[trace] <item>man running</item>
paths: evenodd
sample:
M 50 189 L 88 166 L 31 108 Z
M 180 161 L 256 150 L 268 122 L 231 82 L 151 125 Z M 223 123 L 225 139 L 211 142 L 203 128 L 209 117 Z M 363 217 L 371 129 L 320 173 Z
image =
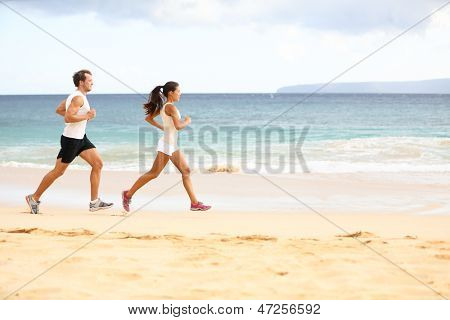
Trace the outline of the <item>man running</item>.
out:
M 98 192 L 102 167 L 103 165 L 101 158 L 95 147 L 89 140 L 86 135 L 86 128 L 87 122 L 95 117 L 96 113 L 95 109 L 91 108 L 86 97 L 87 93 L 92 90 L 93 83 L 91 71 L 85 70 L 80 70 L 73 75 L 73 82 L 78 89 L 59 104 L 55 112 L 64 117 L 65 123 L 65 128 L 60 140 L 61 146 L 54 168 L 45 175 L 35 193 L 26 196 L 26 201 L 30 208 L 32 214 L 39 214 L 40 198 L 47 188 L 58 178 L 63 175 L 70 163 L 79 155 L 92 167 L 90 176 L 91 190 L 91 200 L 89 206 L 89 211 L 94 211 L 111 208 L 114 203 L 104 203 L 98 196 Z

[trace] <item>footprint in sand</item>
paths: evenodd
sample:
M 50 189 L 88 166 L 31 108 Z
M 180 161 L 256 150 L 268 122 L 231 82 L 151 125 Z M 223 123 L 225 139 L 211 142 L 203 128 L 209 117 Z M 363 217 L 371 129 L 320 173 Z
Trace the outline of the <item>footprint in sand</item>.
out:
M 228 242 L 232 241 L 238 244 L 243 244 L 244 242 L 242 241 L 253 241 L 277 241 L 277 238 L 273 237 L 266 236 L 262 235 L 251 235 L 247 236 L 241 236 L 225 238 L 221 238 L 220 241 L 223 242 Z
M 278 239 L 274 237 L 272 237 L 261 235 L 250 235 L 248 236 L 238 236 L 235 238 L 239 240 L 252 241 L 275 241 Z
M 168 235 L 163 235 L 163 238 L 166 240 L 173 240 L 180 241 L 184 239 L 184 237 L 180 235 L 174 234 L 166 234 Z
M 90 236 L 95 234 L 95 233 L 89 230 L 85 229 L 74 229 L 76 230 L 66 231 L 57 231 L 59 232 L 54 231 L 50 231 L 53 235 L 62 236 L 72 237 L 79 236 Z
M 290 272 L 284 271 L 277 271 L 270 268 L 267 268 L 268 271 L 275 274 L 279 276 L 284 276 L 288 274 Z
M 12 229 L 8 230 L 4 229 L 0 229 L 0 232 L 20 234 L 35 234 L 39 235 L 62 236 L 69 237 L 82 236 L 87 236 L 94 235 L 95 233 L 89 230 L 85 229 L 75 229 L 64 231 L 56 231 L 48 230 L 37 228 L 19 228 L 15 229 Z
M 0 229 L 0 232 L 7 233 L 28 233 L 28 234 L 33 232 L 34 231 L 38 229 L 36 228 L 20 228 L 18 229 L 13 229 L 9 230 L 5 229 Z
M 357 232 L 344 234 L 342 235 L 336 235 L 336 237 L 343 238 L 373 238 L 377 237 L 376 235 L 370 232 L 363 231 L 359 231 Z
M 446 260 L 450 260 L 450 255 L 444 254 L 437 254 L 434 256 L 438 259 Z
M 158 240 L 162 238 L 158 236 L 148 235 L 143 235 L 139 236 L 131 236 L 139 240 Z
M 148 240 L 174 240 L 179 241 L 183 240 L 184 237 L 180 235 L 173 234 L 163 235 L 162 236 L 156 235 L 140 234 L 142 235 L 136 234 L 132 234 L 124 232 L 111 232 L 108 237 L 105 238 L 108 239 L 127 239 Z
M 140 235 L 126 234 L 126 236 L 120 239 L 129 239 L 146 240 L 158 240 L 162 238 L 160 236 L 146 235 Z
M 427 243 L 432 244 L 445 244 L 445 241 L 439 241 L 441 240 L 437 241 L 427 241 Z
M 104 238 L 102 239 L 115 240 L 122 239 L 126 239 L 130 238 L 130 234 L 129 233 L 121 232 L 110 232 L 101 238 Z

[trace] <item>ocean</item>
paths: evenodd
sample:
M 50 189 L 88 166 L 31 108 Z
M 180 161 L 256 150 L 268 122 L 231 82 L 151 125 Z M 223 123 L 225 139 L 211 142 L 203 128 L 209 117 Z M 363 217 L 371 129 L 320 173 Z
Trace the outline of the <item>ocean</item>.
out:
M 182 115 L 189 115 L 193 122 L 188 129 L 179 132 L 180 147 L 194 171 L 260 172 L 271 174 L 337 173 L 354 172 L 450 172 L 450 95 L 362 94 L 317 94 L 300 103 L 308 95 L 300 94 L 183 94 L 177 105 Z M 104 170 L 143 171 L 150 169 L 155 153 L 156 142 L 163 132 L 146 123 L 142 107 L 145 97 L 131 94 L 88 94 L 90 105 L 97 110 L 97 117 L 87 125 L 87 136 L 97 147 L 104 161 Z M 55 113 L 56 107 L 67 95 L 2 95 L 0 99 L 0 167 L 25 167 L 52 168 L 59 149 L 59 141 L 64 125 L 63 118 Z M 77 159 L 71 167 L 75 169 L 89 169 L 82 159 Z

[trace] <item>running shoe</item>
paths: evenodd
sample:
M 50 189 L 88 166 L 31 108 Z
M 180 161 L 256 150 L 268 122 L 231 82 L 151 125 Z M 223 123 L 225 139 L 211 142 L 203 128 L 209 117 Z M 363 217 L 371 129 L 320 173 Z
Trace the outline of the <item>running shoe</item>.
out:
M 96 211 L 100 210 L 107 209 L 111 208 L 113 205 L 113 203 L 109 203 L 103 202 L 99 197 L 95 203 L 93 203 L 91 202 L 89 206 L 89 211 L 93 212 Z
M 191 203 L 190 211 L 205 211 L 210 209 L 212 207 L 208 205 L 205 205 L 201 202 L 197 202 L 197 204 L 195 204 Z
M 30 209 L 30 213 L 33 214 L 39 214 L 39 207 L 40 201 L 35 201 L 32 196 L 31 194 L 25 197 L 25 199 Z
M 122 204 L 125 211 L 128 212 L 130 211 L 131 198 L 127 197 L 126 193 L 127 195 L 128 190 L 126 190 L 122 192 Z

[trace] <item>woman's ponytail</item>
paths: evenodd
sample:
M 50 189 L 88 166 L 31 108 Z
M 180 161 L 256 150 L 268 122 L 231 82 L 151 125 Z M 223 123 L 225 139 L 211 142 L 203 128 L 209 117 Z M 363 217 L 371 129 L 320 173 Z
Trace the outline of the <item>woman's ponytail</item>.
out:
M 176 90 L 179 85 L 178 83 L 172 81 L 168 81 L 164 86 L 157 86 L 153 89 L 149 95 L 148 102 L 143 105 L 146 115 L 158 115 L 163 106 L 164 99 L 167 99 L 169 92 Z
M 148 102 L 144 104 L 144 107 L 146 115 L 153 115 L 159 113 L 163 105 L 163 101 L 161 89 L 165 86 L 157 86 L 150 92 Z

